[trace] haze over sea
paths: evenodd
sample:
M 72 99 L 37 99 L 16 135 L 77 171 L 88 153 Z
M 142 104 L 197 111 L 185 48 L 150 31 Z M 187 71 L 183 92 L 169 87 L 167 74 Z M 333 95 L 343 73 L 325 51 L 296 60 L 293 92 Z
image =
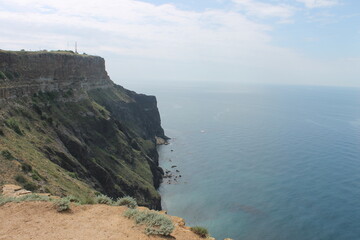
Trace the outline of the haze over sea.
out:
M 169 145 L 160 147 L 160 163 L 162 167 L 182 176 L 176 183 L 173 179 L 169 185 L 166 178 L 160 189 L 163 200 L 163 206 L 170 214 L 185 218 L 188 225 L 200 225 L 208 228 L 212 236 L 221 239 L 228 237 L 238 240 L 356 240 L 360 239 L 360 89 L 354 88 L 306 86 L 252 86 L 190 83 L 182 86 L 158 85 L 149 86 L 132 85 L 132 89 L 157 96 L 163 126 L 168 136 L 172 138 Z

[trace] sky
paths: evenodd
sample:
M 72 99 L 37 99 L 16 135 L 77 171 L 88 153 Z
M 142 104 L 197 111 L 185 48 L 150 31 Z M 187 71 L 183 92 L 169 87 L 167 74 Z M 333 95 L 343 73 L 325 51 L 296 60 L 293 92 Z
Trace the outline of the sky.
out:
M 45 49 L 50 50 L 67 49 L 74 50 L 74 43 L 77 42 L 79 52 L 105 57 L 107 70 L 110 76 L 116 83 L 125 84 L 131 82 L 172 82 L 176 83 L 189 81 L 285 84 L 360 86 L 360 0 L 100 0 L 0 0 L 0 49 L 13 50 L 36 50 Z

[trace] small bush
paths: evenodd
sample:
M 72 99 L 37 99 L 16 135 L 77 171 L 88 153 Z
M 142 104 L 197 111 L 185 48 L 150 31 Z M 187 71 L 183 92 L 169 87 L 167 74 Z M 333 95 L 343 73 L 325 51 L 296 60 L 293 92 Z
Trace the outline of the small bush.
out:
M 26 163 L 22 163 L 21 168 L 23 172 L 27 173 L 32 171 L 32 166 Z
M 68 172 L 68 175 L 73 178 L 78 179 L 78 174 L 75 172 Z
M 100 204 L 112 205 L 113 204 L 113 200 L 109 197 L 105 195 L 101 194 L 101 195 L 95 197 L 95 203 Z
M 29 182 L 28 182 L 23 185 L 24 189 L 28 190 L 29 191 L 34 191 L 38 189 L 38 187 L 35 183 Z
M 85 198 L 81 199 L 80 204 L 94 204 L 95 202 L 93 197 L 89 196 L 85 196 Z
M 128 210 L 124 212 L 124 216 L 128 218 L 133 219 L 135 220 L 136 224 L 145 225 L 146 225 L 145 232 L 146 234 L 151 235 L 149 234 L 167 236 L 171 234 L 175 228 L 172 222 L 167 216 L 151 211 L 140 211 L 136 209 L 128 209 Z
M 51 125 L 53 124 L 53 118 L 51 117 L 49 117 L 45 120 Z
M 15 179 L 18 183 L 24 184 L 28 182 L 27 181 L 25 177 L 21 175 L 17 175 L 16 174 Z
M 71 202 L 78 203 L 80 203 L 80 200 L 76 197 L 72 195 L 65 197 L 67 199 Z
M 191 231 L 203 238 L 205 238 L 209 236 L 208 230 L 206 228 L 198 226 L 194 226 L 196 227 L 191 227 Z
M 36 181 L 41 181 L 42 179 L 42 178 L 39 173 L 35 170 L 33 170 L 31 174 L 32 179 Z
M 14 158 L 11 153 L 12 152 L 10 152 L 7 150 L 3 150 L 1 153 L 1 154 L 5 159 L 9 160 L 13 160 Z
M 0 79 L 3 80 L 7 78 L 5 74 L 1 71 L 0 72 Z
M 35 103 L 33 103 L 32 107 L 37 114 L 41 116 L 42 115 L 42 111 L 40 107 Z
M 19 202 L 24 201 L 49 201 L 51 200 L 50 197 L 46 196 L 44 196 L 36 194 L 28 194 L 18 198 L 18 200 Z
M 70 200 L 67 198 L 61 198 L 63 199 L 59 199 L 54 202 L 54 205 L 57 211 L 60 212 L 66 211 L 70 210 Z
M 68 97 L 72 97 L 74 94 L 73 90 L 71 89 L 69 89 L 65 92 L 63 92 L 63 97 L 68 98 Z
M 29 191 L 34 191 L 38 189 L 38 187 L 35 183 L 31 182 L 28 181 L 24 176 L 19 174 L 15 176 L 15 180 L 23 186 L 23 188 Z
M 12 72 L 6 71 L 4 73 L 6 77 L 10 80 L 13 80 L 14 78 L 14 74 L 13 76 Z
M 118 198 L 116 202 L 113 204 L 116 206 L 126 206 L 133 209 L 137 207 L 137 203 L 135 199 L 129 196 L 125 196 L 127 197 Z
M 132 219 L 138 214 L 139 214 L 139 210 L 137 209 L 129 209 L 125 211 L 123 215 L 127 218 Z
M 11 118 L 5 121 L 6 126 L 7 126 L 19 135 L 22 135 L 20 136 L 24 135 L 23 131 L 20 128 L 18 123 L 15 119 Z
M 50 201 L 50 198 L 47 196 L 43 196 L 35 194 L 29 194 L 19 197 L 8 197 L 0 196 L 0 206 L 6 203 L 11 202 L 16 202 L 33 201 Z

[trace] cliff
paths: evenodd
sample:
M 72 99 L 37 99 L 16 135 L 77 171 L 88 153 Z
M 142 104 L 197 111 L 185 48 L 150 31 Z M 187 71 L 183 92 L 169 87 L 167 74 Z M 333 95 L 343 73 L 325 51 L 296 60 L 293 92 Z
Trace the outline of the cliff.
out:
M 65 91 L 69 89 L 84 90 L 88 90 L 96 88 L 105 88 L 114 85 L 105 71 L 105 61 L 102 57 L 75 54 L 68 52 L 22 52 L 0 51 L 0 83 L 1 85 L 0 98 L 13 98 L 26 95 L 28 96 L 40 91 Z
M 129 195 L 135 197 L 139 204 L 160 210 L 160 197 L 156 189 L 160 184 L 163 174 L 162 169 L 158 167 L 158 157 L 156 149 L 156 137 L 166 138 L 163 131 L 155 97 L 135 93 L 113 83 L 106 72 L 104 59 L 100 57 L 76 54 L 69 52 L 21 52 L 0 51 L 0 184 L 16 183 L 36 192 L 50 192 L 54 195 L 73 195 L 85 201 L 91 195 L 102 193 L 114 198 Z

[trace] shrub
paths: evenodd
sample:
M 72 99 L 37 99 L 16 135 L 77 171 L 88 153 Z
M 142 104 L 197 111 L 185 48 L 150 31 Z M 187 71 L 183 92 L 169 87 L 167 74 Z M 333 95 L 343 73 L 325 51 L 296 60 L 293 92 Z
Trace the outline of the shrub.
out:
M 78 203 L 80 203 L 80 200 L 76 197 L 72 195 L 65 197 L 67 199 L 71 202 Z
M 18 198 L 17 197 L 18 202 L 25 201 L 50 201 L 50 197 L 46 196 L 44 196 L 36 194 L 28 194 L 23 196 L 22 196 Z
M 19 183 L 23 184 L 27 183 L 27 181 L 24 176 L 20 175 L 16 175 L 15 178 L 15 180 Z
M 25 189 L 29 191 L 34 191 L 38 189 L 38 187 L 35 183 L 29 182 L 27 182 L 23 185 L 24 189 Z
M 26 173 L 33 171 L 32 170 L 32 166 L 26 163 L 22 163 L 21 166 L 22 171 Z
M 146 234 L 150 235 L 150 234 L 167 236 L 171 234 L 175 228 L 172 222 L 167 216 L 151 211 L 140 211 L 136 209 L 128 209 L 128 210 L 124 212 L 124 216 L 128 218 L 133 219 L 135 220 L 136 224 L 145 225 L 146 225 L 145 232 Z
M 20 128 L 18 123 L 15 119 L 11 118 L 7 120 L 6 119 L 5 123 L 7 126 L 19 135 L 22 135 L 20 136 L 24 135 L 23 131 Z
M 109 197 L 105 195 L 101 194 L 101 195 L 95 197 L 95 203 L 100 204 L 112 205 L 113 204 L 113 200 Z
M 35 103 L 34 104 L 33 102 L 32 107 L 37 114 L 41 116 L 42 115 L 42 111 L 40 107 Z
M 23 186 L 23 188 L 29 191 L 33 191 L 37 189 L 38 189 L 38 187 L 35 183 L 31 182 L 28 181 L 24 176 L 19 174 L 15 176 L 15 180 Z
M 6 203 L 11 202 L 16 202 L 33 201 L 50 201 L 50 199 L 48 196 L 44 196 L 35 194 L 28 194 L 20 197 L 8 197 L 0 196 L 0 206 Z
M 66 211 L 70 210 L 70 200 L 66 198 L 62 198 L 57 200 L 54 202 L 54 205 L 57 211 L 60 212 Z
M 40 181 L 42 178 L 39 173 L 35 170 L 33 170 L 31 174 L 32 179 L 36 181 Z
M 6 77 L 10 80 L 13 80 L 14 78 L 14 74 L 13 76 L 12 72 L 6 71 L 4 73 Z
M 0 72 L 0 79 L 3 80 L 7 78 L 5 74 L 1 71 Z
M 156 213 L 152 213 L 149 222 L 147 223 L 147 227 L 145 230 L 146 234 L 157 234 L 166 236 L 170 235 L 173 231 L 174 230 L 174 226 L 172 222 L 169 218 L 164 215 Z
M 94 204 L 95 202 L 94 198 L 91 196 L 88 195 L 86 196 L 80 200 L 80 204 Z
M 208 230 L 206 228 L 198 226 L 194 226 L 196 227 L 191 227 L 191 231 L 203 238 L 205 238 L 209 236 Z
M 126 206 L 133 209 L 137 207 L 137 203 L 135 199 L 129 196 L 124 196 L 126 197 L 118 198 L 117 201 L 113 204 L 116 206 Z
M 2 156 L 6 159 L 10 160 L 14 159 L 14 158 L 11 153 L 12 152 L 10 152 L 7 150 L 3 150 L 1 153 Z
M 137 209 L 129 209 L 125 211 L 123 215 L 128 218 L 131 219 L 133 219 L 138 213 L 139 215 L 139 210 Z

